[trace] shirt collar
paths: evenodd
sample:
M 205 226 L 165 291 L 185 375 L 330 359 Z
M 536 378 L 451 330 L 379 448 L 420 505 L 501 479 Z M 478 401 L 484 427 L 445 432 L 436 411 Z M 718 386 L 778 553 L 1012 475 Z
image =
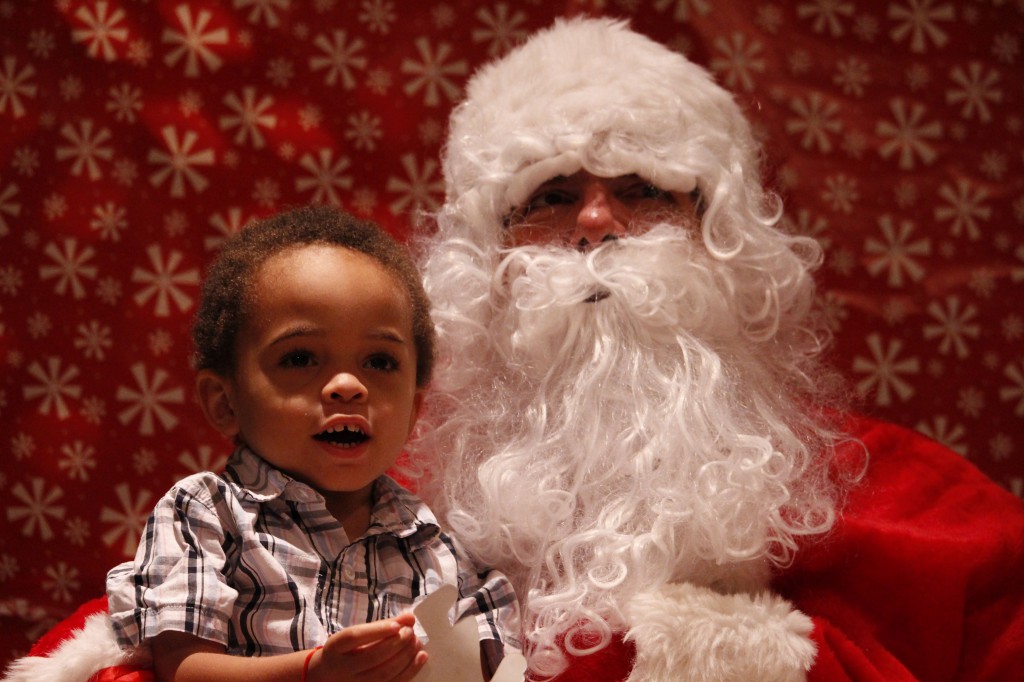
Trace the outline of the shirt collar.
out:
M 437 535 L 439 528 L 436 518 L 423 501 L 388 476 L 382 475 L 375 481 L 373 495 L 374 503 L 367 535 L 389 533 L 400 538 L 409 538 L 410 542 L 425 541 Z M 233 452 L 226 465 L 225 475 L 236 483 L 245 495 L 260 503 L 268 502 L 279 497 L 299 503 L 325 505 L 322 496 L 310 486 L 293 478 L 282 472 L 247 447 L 241 445 Z

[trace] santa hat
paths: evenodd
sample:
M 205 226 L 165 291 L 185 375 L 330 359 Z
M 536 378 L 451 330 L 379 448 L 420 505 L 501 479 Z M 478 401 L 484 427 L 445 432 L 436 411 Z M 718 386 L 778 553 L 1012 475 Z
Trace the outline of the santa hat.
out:
M 707 201 L 738 175 L 756 170 L 755 147 L 747 121 L 729 93 L 715 83 L 709 72 L 664 46 L 629 29 L 624 21 L 576 18 L 559 20 L 501 59 L 484 66 L 467 84 L 467 98 L 453 113 L 443 160 L 447 186 L 446 213 L 460 217 L 456 222 L 495 234 L 504 216 L 549 178 L 585 170 L 605 178 L 635 173 L 662 189 L 686 193 L 699 188 Z

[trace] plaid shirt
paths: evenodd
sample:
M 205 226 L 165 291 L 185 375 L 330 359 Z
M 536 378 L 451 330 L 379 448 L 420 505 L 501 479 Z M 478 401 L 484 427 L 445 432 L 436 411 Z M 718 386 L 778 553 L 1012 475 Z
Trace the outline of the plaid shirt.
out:
M 456 617 L 476 617 L 480 639 L 494 639 L 518 650 L 518 606 L 510 582 L 496 570 L 479 574 L 455 540 L 442 532 L 424 502 L 384 475 L 375 482 L 370 528 L 352 544 L 317 492 L 276 469 L 243 447 L 234 453 L 222 476 L 203 472 L 180 481 L 158 502 L 148 522 L 134 561 L 121 564 L 109 572 L 107 582 L 110 615 L 121 647 L 133 647 L 165 630 L 182 631 L 225 645 L 229 653 L 248 656 L 274 655 L 322 645 L 327 637 L 345 626 L 396 616 L 445 583 L 459 588 Z

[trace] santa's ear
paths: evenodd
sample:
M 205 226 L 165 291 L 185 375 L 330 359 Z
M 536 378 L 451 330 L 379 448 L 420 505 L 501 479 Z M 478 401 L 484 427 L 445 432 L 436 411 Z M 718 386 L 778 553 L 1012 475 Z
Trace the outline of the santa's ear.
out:
M 238 419 L 234 409 L 232 395 L 232 386 L 229 379 L 209 369 L 199 370 L 196 380 L 196 395 L 201 408 L 209 423 L 223 435 L 230 439 L 235 437 L 239 430 Z

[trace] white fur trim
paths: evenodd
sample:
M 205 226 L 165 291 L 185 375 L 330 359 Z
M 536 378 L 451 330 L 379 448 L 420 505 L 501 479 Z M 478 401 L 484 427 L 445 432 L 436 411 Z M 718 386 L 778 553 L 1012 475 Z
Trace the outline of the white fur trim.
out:
M 703 682 L 733 682 L 755 680 L 762 682 L 799 682 L 805 680 L 816 654 L 816 645 L 808 638 L 813 626 L 811 620 L 785 600 L 770 593 L 725 595 L 687 583 L 674 583 L 657 591 L 637 596 L 629 605 L 629 617 L 634 624 L 625 638 L 634 642 L 637 649 L 636 661 L 628 682 L 676 682 L 680 680 L 699 680 Z
M 753 142 L 749 126 L 729 92 L 717 85 L 709 72 L 666 47 L 632 30 L 621 20 L 559 18 L 551 28 L 534 34 L 528 42 L 479 70 L 467 84 L 467 98 L 453 113 L 443 159 L 449 205 L 461 214 L 483 215 L 490 228 L 495 230 L 508 209 L 521 203 L 538 185 L 556 175 L 571 175 L 582 168 L 603 178 L 636 173 L 665 190 L 689 193 L 699 184 L 707 194 L 718 182 L 716 177 L 736 166 L 754 167 Z
M 131 663 L 144 664 L 149 660 L 119 649 L 108 615 L 104 613 L 89 616 L 82 629 L 74 631 L 71 637 L 63 642 L 47 657 L 25 656 L 14 661 L 5 672 L 2 682 L 85 682 L 93 675 L 104 668 Z

